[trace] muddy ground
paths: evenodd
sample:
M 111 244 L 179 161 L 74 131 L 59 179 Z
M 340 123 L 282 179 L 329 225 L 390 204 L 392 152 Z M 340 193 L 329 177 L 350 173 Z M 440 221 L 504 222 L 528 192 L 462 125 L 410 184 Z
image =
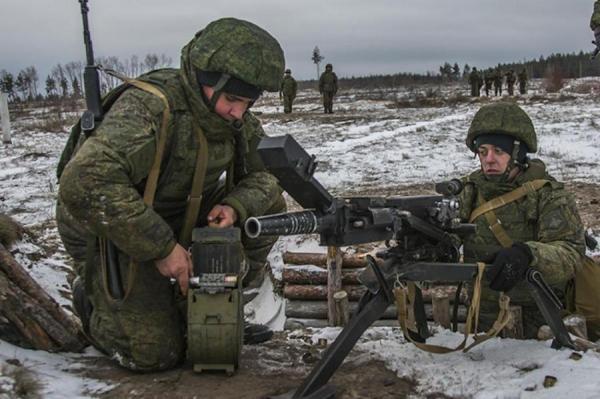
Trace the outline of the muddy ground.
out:
M 101 358 L 88 360 L 96 367 L 94 371 L 85 371 L 87 376 L 118 384 L 115 388 L 101 395 L 102 398 L 173 398 L 177 399 L 190 398 L 221 398 L 225 399 L 244 398 L 268 398 L 287 393 L 299 386 L 303 378 L 317 361 L 325 347 L 310 345 L 303 341 L 297 334 L 294 338 L 289 339 L 286 333 L 278 333 L 270 342 L 255 346 L 244 346 L 240 367 L 232 377 L 222 372 L 194 373 L 190 365 L 186 365 L 174 370 L 160 373 L 138 374 L 113 366 L 109 359 Z M 368 355 L 354 351 L 334 376 L 331 382 L 336 386 L 337 398 L 403 398 L 413 391 L 414 381 L 399 378 L 379 361 L 370 360 Z M 446 397 L 441 394 L 428 397 Z

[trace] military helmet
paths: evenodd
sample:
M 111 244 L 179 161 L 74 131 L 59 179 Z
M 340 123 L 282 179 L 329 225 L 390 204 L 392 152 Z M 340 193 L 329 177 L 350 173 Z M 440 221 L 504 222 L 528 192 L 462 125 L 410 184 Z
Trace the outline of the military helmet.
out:
M 332 69 L 333 67 L 331 63 L 327 63 L 329 64 L 326 64 L 326 69 Z
M 291 74 L 291 69 L 286 69 L 285 72 L 287 74 Z
M 278 91 L 282 77 L 285 63 L 283 51 L 277 40 L 266 31 L 250 22 L 233 18 L 223 18 L 210 23 L 202 31 L 198 32 L 194 38 L 182 51 L 183 55 L 196 70 L 208 73 L 216 73 L 225 74 L 240 80 L 261 90 L 272 91 Z
M 517 104 L 510 102 L 498 102 L 493 104 L 485 105 L 478 110 L 471 123 L 466 140 L 466 145 L 471 151 L 476 152 L 475 143 L 475 139 L 479 136 L 485 134 L 503 134 L 511 136 L 527 145 L 528 152 L 537 152 L 537 139 L 535 130 L 532 122 L 528 115 Z

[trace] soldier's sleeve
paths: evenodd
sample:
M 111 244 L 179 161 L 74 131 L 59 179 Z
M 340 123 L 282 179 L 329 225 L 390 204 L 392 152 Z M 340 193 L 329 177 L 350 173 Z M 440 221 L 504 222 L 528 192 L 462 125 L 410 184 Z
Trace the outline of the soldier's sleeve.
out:
M 248 217 L 257 216 L 261 216 L 274 205 L 282 191 L 275 177 L 269 172 L 265 168 L 256 150 L 261 138 L 265 136 L 259 121 L 252 117 L 247 123 L 246 131 L 248 142 L 248 151 L 246 154 L 246 159 L 247 173 L 235 179 L 236 184 L 231 192 L 223 199 L 222 203 L 226 204 L 235 209 L 238 215 L 238 223 L 243 224 Z
M 565 282 L 572 277 L 585 252 L 584 229 L 572 195 L 564 190 L 560 184 L 553 182 L 551 187 L 547 186 L 539 190 L 538 211 L 539 217 L 537 221 L 538 241 L 530 241 L 525 243 L 531 248 L 533 255 L 532 267 L 540 271 L 549 284 L 557 284 Z
M 110 239 L 120 249 L 137 261 L 143 261 L 166 257 L 175 245 L 174 234 L 169 226 L 152 208 L 145 205 L 138 189 L 143 190 L 143 182 L 150 170 L 156 150 L 156 137 L 160 124 L 160 117 L 163 106 L 158 98 L 134 88 L 127 90 L 115 103 L 105 117 L 102 123 L 85 143 L 66 167 L 60 179 L 59 195 L 62 202 L 76 219 L 95 234 Z
M 319 91 L 321 94 L 323 90 L 324 80 L 324 73 L 322 74 L 321 75 L 319 79 Z
M 593 31 L 594 30 L 599 27 L 600 27 L 600 0 L 597 0 L 594 5 L 594 9 L 590 22 L 590 27 Z

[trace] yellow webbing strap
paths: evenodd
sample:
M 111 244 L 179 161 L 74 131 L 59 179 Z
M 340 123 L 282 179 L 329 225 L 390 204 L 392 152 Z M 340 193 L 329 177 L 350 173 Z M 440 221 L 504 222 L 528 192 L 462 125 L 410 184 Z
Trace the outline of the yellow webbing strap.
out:
M 490 229 L 497 240 L 504 248 L 508 248 L 513 245 L 513 241 L 510 237 L 506 231 L 502 226 L 500 221 L 493 210 L 489 209 L 484 215 Z M 478 197 L 480 201 L 484 201 L 479 192 Z
M 508 311 L 510 299 L 506 295 L 502 294 L 500 298 L 500 311 L 498 316 L 491 329 L 483 334 L 473 336 L 474 342 L 465 347 L 469 334 L 477 332 L 481 294 L 481 289 L 485 266 L 483 263 L 478 263 L 478 271 L 474 282 L 473 297 L 468 310 L 463 340 L 456 348 L 451 348 L 439 345 L 427 344 L 414 341 L 409 333 L 409 330 L 416 332 L 417 330 L 413 311 L 415 292 L 415 284 L 411 281 L 405 286 L 393 288 L 396 302 L 398 320 L 406 338 L 420 349 L 432 353 L 443 354 L 461 350 L 465 352 L 477 345 L 497 335 L 510 320 L 510 314 Z
M 478 217 L 492 210 L 499 208 L 516 200 L 532 192 L 535 192 L 549 182 L 549 180 L 541 179 L 529 181 L 509 193 L 506 193 L 482 204 L 472 212 L 469 219 L 469 223 L 471 223 Z
M 192 188 L 189 196 L 184 219 L 184 224 L 180 233 L 179 242 L 186 249 L 190 244 L 192 230 L 197 220 L 201 204 L 204 181 L 208 163 L 208 144 L 205 136 L 201 128 L 198 125 L 195 130 L 199 148 L 197 152 L 196 165 L 192 183 Z

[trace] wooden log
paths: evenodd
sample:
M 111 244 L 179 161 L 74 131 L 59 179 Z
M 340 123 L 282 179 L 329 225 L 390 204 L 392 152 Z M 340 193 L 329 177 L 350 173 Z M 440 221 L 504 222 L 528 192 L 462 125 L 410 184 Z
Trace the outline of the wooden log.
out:
M 286 284 L 283 289 L 284 297 L 289 299 L 312 300 L 327 300 L 327 286 L 323 285 L 294 285 Z M 349 299 L 351 301 L 357 301 L 363 295 L 366 290 L 365 287 L 357 285 L 346 285 L 341 288 L 348 293 Z
M 502 332 L 502 336 L 505 338 L 523 339 L 524 337 L 522 315 L 522 310 L 521 306 L 515 306 L 509 306 L 509 312 L 511 316 L 511 319 L 503 329 Z
M 283 262 L 287 264 L 304 265 L 313 265 L 325 268 L 327 265 L 327 254 L 315 253 L 310 253 L 290 252 L 288 251 L 283 253 Z M 344 254 L 342 257 L 342 268 L 363 268 L 367 266 L 365 255 L 350 255 Z
M 445 328 L 450 328 L 450 304 L 448 295 L 442 291 L 435 291 L 432 295 L 432 308 L 433 320 L 441 326 Z
M 0 244 L 0 278 L 2 287 L 0 289 L 0 311 L 14 326 L 22 335 L 25 343 L 34 348 L 52 351 L 81 351 L 87 344 L 76 321 L 63 310 L 55 300 L 42 289 L 39 285 L 16 261 L 5 247 Z
M 289 299 L 312 300 L 325 300 L 327 297 L 327 288 L 325 285 L 293 284 L 285 284 L 283 289 L 284 297 Z M 448 294 L 450 303 L 454 302 L 456 287 L 450 286 L 439 286 L 441 287 L 430 288 L 422 290 L 424 303 L 432 303 L 432 293 L 439 291 Z M 343 284 L 341 288 L 348 293 L 350 302 L 359 300 L 366 290 L 366 287 L 359 285 Z M 465 290 L 462 290 L 459 304 L 465 304 L 468 298 Z
M 327 272 L 325 271 L 310 270 L 285 267 L 282 272 L 282 283 L 295 284 L 322 285 L 327 283 Z M 342 285 L 355 285 L 360 284 L 357 277 L 361 274 L 361 269 L 342 270 Z
M 284 324 L 284 330 L 291 330 L 309 328 L 321 328 L 328 327 L 328 321 L 325 319 L 313 319 L 291 318 L 287 318 Z M 398 321 L 394 319 L 387 319 L 383 320 L 376 320 L 371 326 L 378 327 L 399 327 Z
M 328 310 L 326 301 L 313 301 L 287 300 L 285 306 L 285 313 L 286 317 L 291 318 L 322 319 L 327 320 Z M 381 317 L 381 319 L 393 319 L 397 318 L 397 314 L 395 305 L 390 305 L 386 310 Z M 467 308 L 463 305 L 459 305 L 458 312 L 458 322 L 464 322 L 466 319 Z M 425 313 L 428 320 L 433 320 L 433 309 L 431 304 L 425 304 Z M 357 302 L 349 302 L 349 311 L 351 314 L 355 312 L 357 308 Z
M 334 294 L 334 299 L 336 306 L 336 313 L 335 326 L 344 326 L 348 323 L 350 314 L 349 309 L 349 305 L 348 296 L 346 292 L 341 290 Z
M 588 335 L 587 331 L 586 320 L 583 315 L 576 314 L 572 314 L 563 318 L 563 321 L 568 331 L 578 337 L 583 339 L 588 340 Z
M 329 326 L 336 326 L 336 321 L 338 318 L 337 313 L 336 302 L 334 298 L 334 294 L 342 289 L 342 261 L 343 253 L 339 247 L 329 246 L 327 253 L 327 268 L 328 272 L 327 289 L 328 315 Z

